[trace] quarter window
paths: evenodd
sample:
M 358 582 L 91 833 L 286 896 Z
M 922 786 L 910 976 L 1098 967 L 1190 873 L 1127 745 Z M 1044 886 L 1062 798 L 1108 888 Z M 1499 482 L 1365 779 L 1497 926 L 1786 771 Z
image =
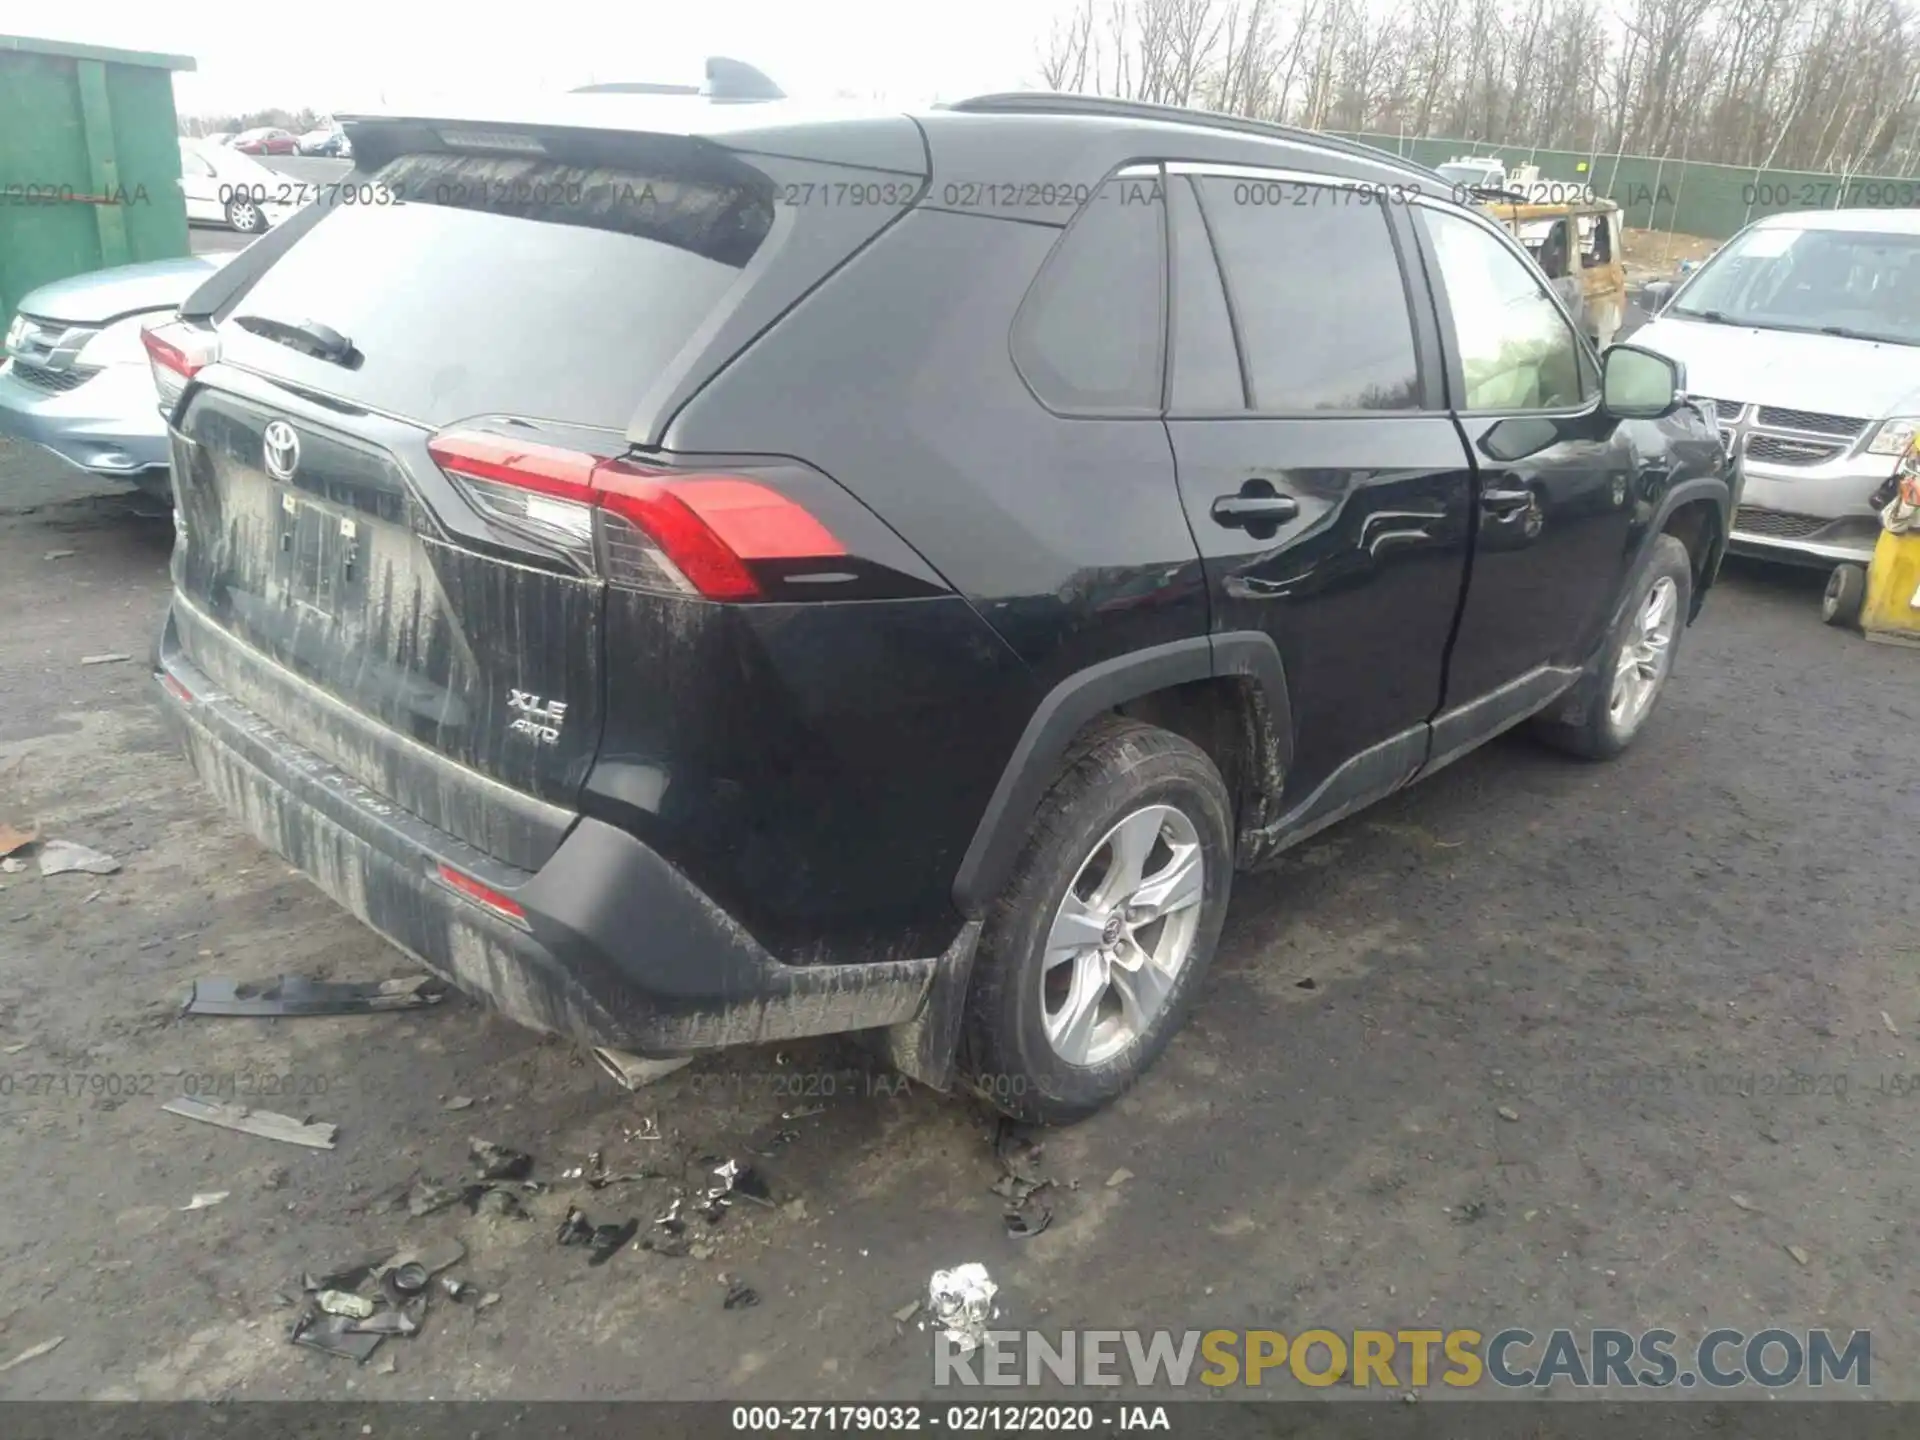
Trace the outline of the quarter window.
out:
M 1158 177 L 1108 180 L 1084 206 L 1045 263 L 1015 322 L 1013 353 L 1019 369 L 1044 405 L 1061 412 L 1159 412 L 1161 406 L 1165 276 L 1162 186 Z

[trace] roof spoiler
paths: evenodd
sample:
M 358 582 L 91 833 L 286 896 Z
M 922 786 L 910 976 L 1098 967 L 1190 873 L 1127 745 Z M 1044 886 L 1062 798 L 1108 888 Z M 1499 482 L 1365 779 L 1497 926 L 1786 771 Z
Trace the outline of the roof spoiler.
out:
M 739 103 L 783 100 L 787 96 L 768 76 L 753 66 L 727 57 L 713 56 L 705 61 L 705 83 L 699 86 L 639 81 L 616 81 L 583 85 L 572 90 L 577 94 L 632 94 L 702 96 L 717 103 Z
M 702 90 L 711 100 L 723 102 L 774 101 L 787 98 L 784 91 L 764 73 L 751 65 L 727 57 L 713 56 L 705 61 L 706 83 Z

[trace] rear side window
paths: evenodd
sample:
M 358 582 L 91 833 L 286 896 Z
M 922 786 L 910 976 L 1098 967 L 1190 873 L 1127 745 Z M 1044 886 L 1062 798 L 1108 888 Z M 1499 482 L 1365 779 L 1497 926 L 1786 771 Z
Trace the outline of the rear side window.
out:
M 1415 409 L 1421 404 L 1415 343 L 1403 279 L 1383 205 L 1349 189 L 1290 181 L 1204 176 L 1199 184 L 1245 360 L 1254 410 L 1273 413 Z
M 232 305 L 222 342 L 234 359 L 356 402 L 434 425 L 490 412 L 597 426 L 624 426 L 648 389 L 724 299 L 766 237 L 773 219 L 771 188 L 540 159 L 433 154 L 400 156 L 357 192 L 348 194 Z M 345 335 L 361 357 L 354 369 L 328 363 L 243 331 L 248 317 L 294 324 L 315 321 Z
M 1017 366 L 1042 403 L 1059 412 L 1159 413 L 1161 403 L 1165 273 L 1161 185 L 1156 177 L 1108 180 L 1081 210 L 1043 266 L 1016 319 L 1013 352 Z

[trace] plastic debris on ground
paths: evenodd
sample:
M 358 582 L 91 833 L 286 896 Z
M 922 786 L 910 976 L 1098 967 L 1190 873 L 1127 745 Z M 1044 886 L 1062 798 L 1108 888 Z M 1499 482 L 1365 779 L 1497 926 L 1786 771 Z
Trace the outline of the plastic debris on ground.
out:
M 462 1200 L 465 1190 L 461 1187 L 447 1187 L 422 1181 L 416 1183 L 407 1194 L 405 1203 L 409 1214 L 416 1218 L 422 1218 L 446 1208 Z
M 375 982 L 325 982 L 291 975 L 268 981 L 238 981 L 220 978 L 193 981 L 182 1008 L 183 1014 L 226 1017 L 288 1017 L 356 1014 L 415 1008 L 440 1003 L 449 991 L 445 983 L 430 976 L 406 977 Z
M 1003 1221 L 1007 1235 L 1015 1239 L 1027 1239 L 1042 1233 L 1050 1224 L 1052 1217 L 1052 1209 L 1042 1206 L 1031 1211 L 1023 1210 L 1009 1210 L 1004 1213 Z
M 590 1052 L 604 1071 L 627 1091 L 635 1091 L 679 1070 L 692 1063 L 692 1056 L 663 1059 L 648 1058 L 605 1047 L 596 1047 Z
M 66 1338 L 62 1335 L 37 1344 L 0 1363 L 0 1372 L 5 1372 L 48 1353 L 59 1347 Z
M 39 842 L 38 857 L 39 870 L 44 877 L 67 873 L 113 874 L 119 871 L 120 863 L 110 855 L 73 842 L 57 840 Z
M 331 1271 L 318 1274 L 307 1272 L 302 1277 L 302 1289 L 308 1293 L 331 1289 L 352 1291 L 374 1274 L 393 1252 L 382 1251 Z
M 358 1319 L 370 1317 L 376 1308 L 373 1300 L 344 1290 L 326 1289 L 316 1293 L 314 1302 L 320 1310 L 328 1314 Z
M 418 1248 L 374 1255 L 316 1277 L 311 1271 L 301 1278 L 307 1302 L 288 1335 L 289 1342 L 365 1363 L 386 1337 L 409 1337 L 421 1332 L 427 1314 L 429 1289 L 434 1275 L 465 1258 L 465 1246 L 451 1240 Z M 471 1286 L 443 1278 L 441 1287 L 455 1300 L 473 1290 Z M 369 1280 L 377 1282 L 377 1294 L 358 1293 Z
M 711 1173 L 717 1183 L 702 1190 L 691 1208 L 711 1224 L 718 1224 L 738 1198 L 771 1209 L 775 1203 L 763 1178 L 751 1166 L 742 1166 L 737 1159 L 728 1159 L 714 1167 Z
M 39 836 L 38 824 L 31 824 L 23 829 L 4 822 L 0 822 L 0 857 L 11 856 L 17 851 L 37 843 Z
M 774 1158 L 780 1151 L 800 1138 L 800 1131 L 789 1127 L 784 1127 L 775 1130 L 756 1145 L 747 1145 L 748 1152 L 762 1158 Z
M 429 1277 L 425 1267 L 417 1261 L 408 1260 L 385 1271 L 382 1280 L 383 1291 L 390 1303 L 403 1303 L 405 1299 L 419 1294 L 426 1289 Z
M 578 1207 L 570 1207 L 556 1234 L 556 1243 L 562 1246 L 585 1246 L 589 1251 L 589 1266 L 602 1265 L 634 1239 L 640 1228 L 638 1219 L 595 1225 Z
M 556 1244 L 563 1246 L 583 1244 L 592 1238 L 593 1226 L 583 1211 L 570 1206 L 556 1233 Z
M 310 1122 L 267 1111 L 257 1111 L 241 1105 L 183 1096 L 166 1102 L 161 1108 L 165 1111 L 187 1118 L 267 1138 L 318 1149 L 333 1149 L 338 1126 L 325 1122 Z
M 295 1322 L 289 1334 L 289 1342 L 354 1360 L 362 1365 L 378 1349 L 384 1337 L 378 1333 L 356 1332 L 349 1328 L 354 1322 L 347 1317 L 327 1314 L 310 1305 Z
M 82 656 L 79 663 L 83 666 L 92 666 L 104 664 L 129 662 L 131 658 L 129 654 L 113 652 Z
M 1035 1198 L 1052 1187 L 1053 1181 L 1039 1170 L 1044 1148 L 1008 1118 L 1002 1116 L 997 1125 L 994 1137 L 994 1151 L 1002 1172 L 990 1188 L 1009 1204 L 1003 1212 L 1003 1225 L 1009 1238 L 1024 1239 L 1040 1234 L 1049 1226 L 1053 1217 L 1051 1209 Z
M 353 1320 L 345 1327 L 346 1333 L 356 1335 L 395 1335 L 405 1337 L 417 1334 L 422 1326 L 424 1315 L 424 1302 L 416 1300 L 401 1307 L 386 1309 L 364 1318 Z
M 628 1172 L 610 1172 L 606 1169 L 604 1155 L 599 1150 L 589 1153 L 585 1165 L 571 1167 L 561 1172 L 560 1179 L 582 1181 L 591 1188 L 598 1189 L 617 1184 L 667 1178 L 664 1172 L 648 1167 Z
M 970 1354 L 984 1343 L 985 1332 L 997 1313 L 995 1302 L 998 1289 L 983 1264 L 970 1262 L 948 1270 L 935 1271 L 930 1279 L 927 1309 L 930 1320 L 962 1354 Z
M 219 1204 L 230 1196 L 231 1191 L 220 1191 L 216 1192 L 197 1192 L 191 1198 L 188 1204 L 178 1208 L 183 1212 L 205 1209 Z
M 477 1168 L 477 1178 L 484 1181 L 513 1180 L 523 1179 L 530 1173 L 533 1163 L 531 1155 L 484 1139 L 474 1138 L 470 1140 L 470 1155 Z
M 656 1217 L 651 1226 L 648 1236 L 640 1242 L 642 1248 L 669 1257 L 685 1257 L 690 1252 L 690 1242 L 686 1235 L 686 1222 L 680 1214 L 684 1198 L 675 1196 L 666 1212 Z
M 623 1222 L 604 1224 L 595 1227 L 589 1242 L 589 1266 L 601 1265 L 629 1244 L 639 1232 L 639 1222 L 637 1218 L 630 1218 Z
M 377 1277 L 383 1277 L 388 1271 L 412 1264 L 419 1264 L 431 1277 L 466 1258 L 466 1247 L 457 1239 L 448 1239 L 394 1252 L 373 1266 L 372 1273 Z

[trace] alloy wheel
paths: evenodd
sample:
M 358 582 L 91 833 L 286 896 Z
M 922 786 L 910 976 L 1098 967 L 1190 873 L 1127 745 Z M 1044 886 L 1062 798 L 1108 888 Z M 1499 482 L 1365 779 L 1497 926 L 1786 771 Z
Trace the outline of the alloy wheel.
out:
M 1631 733 L 1646 716 L 1671 664 L 1673 643 L 1678 624 L 1678 588 L 1672 577 L 1663 575 L 1655 582 L 1638 611 L 1619 658 L 1609 698 L 1609 717 L 1620 732 Z
M 1080 865 L 1061 902 L 1046 939 L 1040 979 L 1043 1026 L 1054 1051 L 1069 1064 L 1086 1067 L 1105 1063 L 1144 1036 L 1163 1013 L 1195 943 L 1205 890 L 1205 862 L 1196 825 L 1180 809 L 1162 803 L 1137 810 L 1111 827 Z

